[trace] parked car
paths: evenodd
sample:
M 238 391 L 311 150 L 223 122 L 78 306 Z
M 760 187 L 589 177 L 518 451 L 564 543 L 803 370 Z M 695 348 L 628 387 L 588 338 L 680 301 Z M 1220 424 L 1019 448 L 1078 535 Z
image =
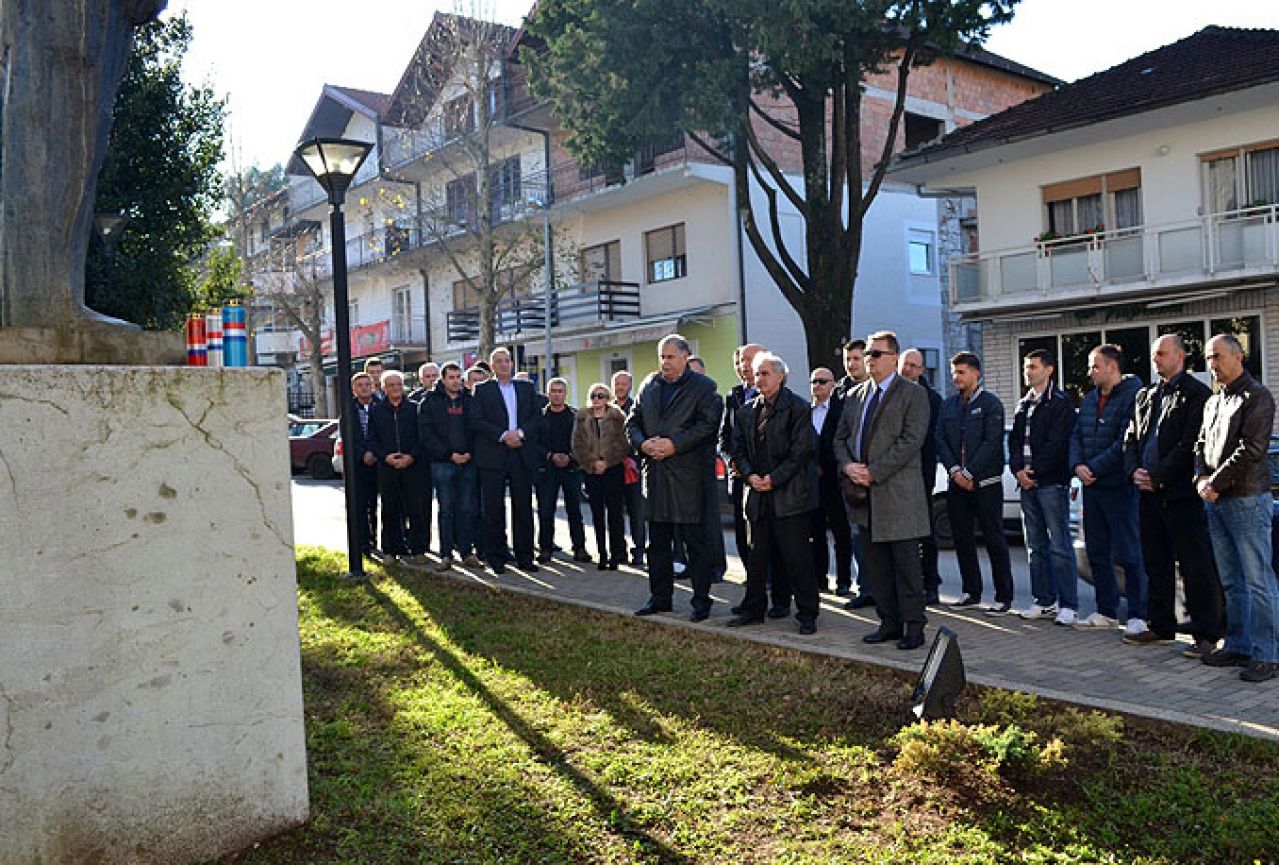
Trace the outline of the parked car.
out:
M 332 461 L 339 425 L 337 420 L 311 419 L 303 419 L 296 421 L 290 418 L 290 446 L 291 466 L 294 472 L 307 471 L 316 480 L 326 480 L 334 477 Z
M 932 495 L 932 513 L 934 533 L 939 549 L 953 549 L 953 535 L 946 503 L 946 492 L 949 485 L 949 478 L 944 467 L 939 464 L 936 471 L 936 478 Z M 1022 536 L 1022 521 L 1019 486 L 1011 473 L 1006 468 L 1001 478 L 1003 495 L 1003 513 L 1004 533 L 1012 540 L 1020 540 Z M 1005 429 L 1005 465 L 1007 462 L 1007 435 L 1011 428 L 1009 424 Z M 980 538 L 980 527 L 975 530 Z
M 334 451 L 331 462 L 333 471 L 336 476 L 342 476 L 344 468 L 344 451 L 340 432 L 335 439 Z

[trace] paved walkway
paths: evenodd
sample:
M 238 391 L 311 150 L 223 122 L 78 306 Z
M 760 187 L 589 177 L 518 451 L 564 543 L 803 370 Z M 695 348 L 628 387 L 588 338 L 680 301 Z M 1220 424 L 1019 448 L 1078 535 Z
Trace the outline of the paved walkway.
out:
M 1103 633 L 1081 632 L 1014 616 L 991 617 L 979 612 L 955 611 L 942 606 L 928 608 L 928 640 L 942 624 L 957 632 L 969 682 L 1035 693 L 1053 699 L 1166 720 L 1279 739 L 1279 679 L 1257 685 L 1240 682 L 1235 669 L 1214 669 L 1180 656 L 1186 642 L 1170 646 L 1136 647 L 1122 644 L 1119 631 Z M 917 672 L 925 659 L 926 650 L 903 652 L 891 644 L 870 647 L 859 640 L 878 624 L 873 611 L 843 611 L 841 599 L 823 594 L 817 634 L 800 637 L 793 619 L 770 620 L 759 626 L 728 629 L 729 608 L 742 600 L 744 571 L 732 550 L 732 532 L 725 533 L 730 555 L 728 580 L 713 587 L 714 606 L 709 620 L 698 625 L 688 622 L 689 582 L 676 581 L 675 612 L 647 618 L 652 625 L 708 629 L 719 634 Z M 534 575 L 510 568 L 501 576 L 455 568 L 453 577 L 498 588 L 627 615 L 648 600 L 647 575 L 629 567 L 616 572 L 599 572 L 593 564 L 577 565 L 562 554 Z M 959 581 L 954 555 L 942 553 L 942 602 L 956 598 Z M 1091 588 L 1081 584 L 1081 613 L 1090 612 Z M 569 546 L 566 521 L 559 520 L 557 540 L 566 550 Z M 1025 572 L 1024 550 L 1013 548 L 1015 572 Z M 1019 586 L 1018 603 L 1024 606 L 1030 598 Z M 299 524 L 299 542 L 305 542 L 307 533 Z M 594 548 L 588 519 L 588 547 Z

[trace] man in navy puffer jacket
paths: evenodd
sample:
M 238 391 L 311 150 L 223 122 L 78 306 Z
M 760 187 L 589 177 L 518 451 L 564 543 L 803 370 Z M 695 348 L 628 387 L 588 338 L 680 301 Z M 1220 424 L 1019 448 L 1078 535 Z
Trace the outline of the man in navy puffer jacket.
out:
M 1135 634 L 1146 630 L 1147 577 L 1142 562 L 1139 527 L 1139 494 L 1126 473 L 1123 456 L 1123 436 L 1134 414 L 1135 399 L 1142 386 L 1140 379 L 1122 373 L 1123 354 L 1119 345 L 1100 345 L 1089 354 L 1089 376 L 1094 386 L 1082 401 L 1070 443 L 1070 464 L 1083 485 L 1083 523 L 1088 559 L 1092 571 L 1097 611 L 1074 625 L 1080 629 L 1113 629 L 1119 625 L 1118 603 L 1120 593 L 1114 567 L 1118 565 L 1124 569 L 1127 604 L 1126 633 Z

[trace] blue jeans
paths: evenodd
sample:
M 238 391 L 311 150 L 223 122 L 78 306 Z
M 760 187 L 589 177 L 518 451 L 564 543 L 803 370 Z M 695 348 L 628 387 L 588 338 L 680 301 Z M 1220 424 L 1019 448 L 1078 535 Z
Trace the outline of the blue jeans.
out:
M 1213 550 L 1226 600 L 1228 625 L 1224 646 L 1226 650 L 1249 655 L 1254 661 L 1279 662 L 1279 638 L 1276 634 L 1276 623 L 1279 619 L 1279 593 L 1271 567 L 1272 546 L 1271 541 L 1272 497 L 1268 492 L 1260 495 L 1234 498 L 1220 498 L 1215 504 L 1206 502 L 1205 507 Z
M 478 522 L 478 476 L 473 461 L 461 466 L 450 462 L 431 462 L 431 474 L 439 509 L 440 555 L 447 560 L 455 551 L 462 557 L 470 555 L 473 551 Z
M 1147 581 L 1141 553 L 1139 523 L 1139 492 L 1132 483 L 1124 483 L 1116 487 L 1085 486 L 1083 492 L 1083 524 L 1088 558 L 1092 573 L 1098 612 L 1112 618 L 1118 618 L 1119 587 L 1115 573 L 1115 565 L 1122 567 L 1125 574 L 1125 595 L 1127 599 L 1127 618 L 1147 618 Z
M 1062 608 L 1078 610 L 1078 575 L 1069 528 L 1069 485 L 1046 485 L 1020 491 L 1024 534 L 1027 549 L 1032 592 L 1036 604 L 1045 607 L 1057 604 Z

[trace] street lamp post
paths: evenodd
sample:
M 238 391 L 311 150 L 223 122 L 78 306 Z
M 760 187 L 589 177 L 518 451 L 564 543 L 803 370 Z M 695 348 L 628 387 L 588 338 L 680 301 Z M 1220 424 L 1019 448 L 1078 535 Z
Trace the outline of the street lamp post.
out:
M 315 138 L 298 145 L 294 152 L 325 191 L 330 204 L 331 248 L 335 325 L 338 362 L 340 434 L 345 445 L 343 457 L 343 480 L 345 495 L 349 572 L 346 576 L 352 579 L 363 579 L 365 575 L 358 522 L 356 491 L 356 465 L 353 408 L 350 390 L 352 371 L 344 216 L 341 209 L 346 192 L 373 145 L 367 142 L 336 138 Z

